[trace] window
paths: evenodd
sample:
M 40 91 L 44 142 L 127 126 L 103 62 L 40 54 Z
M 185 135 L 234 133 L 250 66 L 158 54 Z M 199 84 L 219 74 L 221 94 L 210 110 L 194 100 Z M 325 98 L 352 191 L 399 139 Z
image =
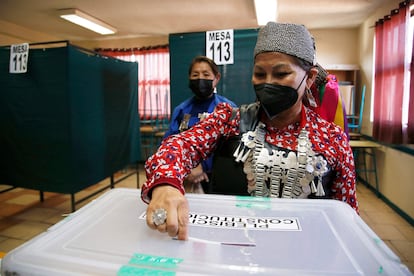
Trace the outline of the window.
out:
M 102 54 L 114 57 L 127 61 L 138 62 L 138 111 L 141 120 L 153 120 L 157 119 L 162 120 L 168 120 L 170 113 L 170 79 L 169 50 L 168 46 L 154 46 L 156 47 L 151 47 L 127 49 L 97 49 L 96 51 Z
M 413 39 L 413 20 L 410 13 L 410 1 L 401 2 L 399 8 L 392 10 L 391 14 L 386 16 L 376 22 L 375 31 L 374 69 L 373 120 L 373 137 L 379 141 L 393 144 L 414 143 L 414 139 L 413 132 L 410 128 L 414 122 L 414 96 L 412 76 L 411 72 L 413 67 L 412 57 Z

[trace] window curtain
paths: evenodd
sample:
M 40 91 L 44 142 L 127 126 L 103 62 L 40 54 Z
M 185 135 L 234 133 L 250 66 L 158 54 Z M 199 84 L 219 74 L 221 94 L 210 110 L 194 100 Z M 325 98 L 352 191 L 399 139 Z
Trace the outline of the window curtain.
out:
M 414 144 L 414 31 L 412 31 L 412 45 L 411 44 L 412 50 L 411 54 L 410 75 L 410 86 L 408 114 L 407 136 L 407 144 Z M 414 21 L 413 19 L 410 20 Z M 414 29 L 412 25 L 413 29 L 412 30 Z
M 407 99 L 405 89 L 408 91 L 409 84 L 408 81 L 411 58 L 407 59 L 406 45 L 409 40 L 408 35 L 413 36 L 408 32 L 410 24 L 409 1 L 405 1 L 400 4 L 398 9 L 392 10 L 390 15 L 386 15 L 384 18 L 377 21 L 375 27 L 375 53 L 374 110 L 373 137 L 381 142 L 395 144 L 399 144 L 408 142 L 407 131 L 407 125 L 403 120 L 404 109 L 403 107 L 404 103 Z M 412 104 L 408 113 L 413 121 L 414 106 Z M 414 137 L 410 137 L 411 141 L 414 141 Z
M 96 49 L 97 52 L 103 55 L 107 55 L 127 61 L 138 62 L 138 111 L 141 120 L 157 120 L 168 119 L 170 115 L 170 79 L 169 48 L 166 44 L 162 46 L 126 49 Z

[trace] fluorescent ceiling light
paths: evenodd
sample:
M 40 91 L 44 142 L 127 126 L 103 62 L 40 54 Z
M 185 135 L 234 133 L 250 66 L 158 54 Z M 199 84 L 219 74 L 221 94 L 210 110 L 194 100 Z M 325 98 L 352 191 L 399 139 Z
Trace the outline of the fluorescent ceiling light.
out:
M 114 34 L 117 30 L 113 27 L 105 23 L 100 20 L 89 15 L 76 9 L 64 9 L 59 11 L 60 17 L 73 23 L 103 35 Z
M 275 22 L 277 17 L 277 0 L 254 0 L 254 2 L 256 14 L 257 21 L 259 26 L 263 26 L 267 24 L 267 22 L 271 21 Z

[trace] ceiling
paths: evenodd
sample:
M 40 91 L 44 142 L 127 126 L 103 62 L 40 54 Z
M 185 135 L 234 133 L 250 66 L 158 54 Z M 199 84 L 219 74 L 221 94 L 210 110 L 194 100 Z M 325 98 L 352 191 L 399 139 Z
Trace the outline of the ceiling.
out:
M 59 39 L 72 41 L 81 40 L 113 39 L 152 36 L 165 36 L 171 33 L 199 32 L 209 30 L 258 28 L 256 19 L 253 0 L 124 0 L 120 1 L 108 0 L 0 0 L 0 22 L 4 22 L 53 36 Z M 379 7 L 390 0 L 278 0 L 278 21 L 305 24 L 309 29 L 332 28 L 344 28 L 355 27 L 360 24 Z M 117 34 L 104 37 L 65 21 L 57 16 L 57 9 L 77 8 L 104 21 L 118 29 Z M 22 38 L 22 34 L 10 33 L 7 28 L 1 28 L 0 35 Z

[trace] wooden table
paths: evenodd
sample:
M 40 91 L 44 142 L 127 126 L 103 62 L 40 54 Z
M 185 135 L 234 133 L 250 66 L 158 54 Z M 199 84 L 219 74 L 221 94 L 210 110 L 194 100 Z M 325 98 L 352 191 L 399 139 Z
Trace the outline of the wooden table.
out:
M 379 148 L 381 145 L 375 142 L 367 140 L 350 140 L 349 145 L 350 143 L 351 148 Z

